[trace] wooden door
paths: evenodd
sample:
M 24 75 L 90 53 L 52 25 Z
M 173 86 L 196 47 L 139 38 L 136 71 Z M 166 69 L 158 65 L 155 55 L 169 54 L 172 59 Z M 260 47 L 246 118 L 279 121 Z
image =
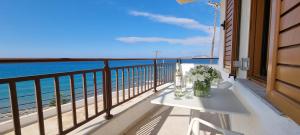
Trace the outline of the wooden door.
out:
M 270 101 L 281 111 L 300 125 L 300 36 L 300 0 L 272 0 L 271 3 L 270 27 L 269 50 L 270 50 L 269 55 L 268 73 L 267 82 L 267 96 Z

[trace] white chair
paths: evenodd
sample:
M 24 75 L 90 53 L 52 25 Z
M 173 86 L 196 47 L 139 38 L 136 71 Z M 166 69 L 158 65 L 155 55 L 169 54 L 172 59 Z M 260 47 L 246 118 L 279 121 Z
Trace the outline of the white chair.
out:
M 224 135 L 243 135 L 243 134 L 236 132 L 227 130 L 216 126 L 210 123 L 199 118 L 193 118 L 190 123 L 188 129 L 187 135 L 190 135 L 192 131 L 192 129 L 196 121 L 198 124 L 200 123 L 216 130 L 220 132 Z

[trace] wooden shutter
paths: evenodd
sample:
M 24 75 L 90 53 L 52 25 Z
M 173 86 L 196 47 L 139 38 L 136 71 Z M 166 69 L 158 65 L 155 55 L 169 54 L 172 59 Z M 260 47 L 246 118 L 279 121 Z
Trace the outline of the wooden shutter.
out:
M 300 36 L 300 0 L 271 0 L 270 33 L 269 44 L 270 48 L 269 56 L 267 88 L 267 96 L 270 101 L 280 110 L 289 117 L 299 124 L 300 124 Z
M 240 16 L 240 0 L 227 0 L 226 3 L 225 22 L 224 42 L 224 68 L 231 76 L 235 76 L 236 74 L 235 68 L 233 68 L 233 61 L 238 60 L 238 55 L 237 50 L 238 52 L 239 36 L 239 30 Z

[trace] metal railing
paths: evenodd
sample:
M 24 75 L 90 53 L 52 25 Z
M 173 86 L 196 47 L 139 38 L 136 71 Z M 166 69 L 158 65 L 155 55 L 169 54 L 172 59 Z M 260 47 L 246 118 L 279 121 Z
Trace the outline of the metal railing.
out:
M 0 84 L 7 84 L 9 89 L 10 106 L 11 110 L 15 134 L 21 134 L 20 115 L 20 106 L 34 103 L 38 118 L 39 130 L 39 134 L 45 134 L 45 129 L 43 112 L 45 99 L 42 99 L 42 95 L 48 93 L 42 92 L 41 80 L 46 79 L 51 79 L 53 82 L 54 92 L 55 98 L 54 98 L 57 117 L 58 131 L 59 134 L 66 134 L 87 122 L 95 118 L 100 115 L 105 113 L 105 118 L 109 120 L 112 116 L 110 112 L 112 109 L 152 89 L 156 90 L 157 86 L 164 84 L 173 80 L 172 73 L 174 70 L 174 63 L 163 63 L 157 64 L 156 59 L 5 59 L 1 59 L 0 63 L 12 63 L 35 62 L 58 62 L 81 61 L 104 61 L 104 68 L 59 73 L 36 75 L 21 77 L 0 79 Z M 66 129 L 63 128 L 62 115 L 62 92 L 60 80 L 61 77 L 69 77 L 70 102 L 72 107 L 72 111 L 73 127 Z M 117 67 L 109 68 L 109 61 L 113 60 L 153 60 L 153 64 Z M 35 94 L 18 96 L 18 93 L 16 83 L 26 81 L 33 81 Z M 77 119 L 76 95 L 78 94 L 82 94 L 85 121 L 78 122 Z M 82 92 L 76 92 L 74 77 L 76 75 L 80 75 L 82 83 Z M 94 115 L 90 117 L 89 112 L 88 95 L 92 96 L 94 100 Z M 28 97 L 29 96 L 34 96 L 35 102 L 23 103 L 19 103 L 20 98 Z M 87 78 L 87 74 L 92 75 L 92 83 L 93 91 L 88 91 Z M 102 96 L 103 109 L 98 109 L 98 99 L 100 93 Z M 114 96 L 117 101 L 113 103 L 113 94 L 117 94 Z
M 0 84 L 4 84 L 8 85 L 10 106 L 14 128 L 14 133 L 17 135 L 21 135 L 20 113 L 22 110 L 22 106 L 30 106 L 36 110 L 38 118 L 39 132 L 41 135 L 45 134 L 44 115 L 44 108 L 49 107 L 49 100 L 51 100 L 52 105 L 56 108 L 58 134 L 66 134 L 100 115 L 105 114 L 105 118 L 108 119 L 112 118 L 111 111 L 114 108 L 148 91 L 152 89 L 157 93 L 157 87 L 159 86 L 173 81 L 175 69 L 175 64 L 176 58 L 152 59 L 145 58 L 123 59 L 80 59 L 82 58 L 68 59 L 63 58 L 61 59 L 0 59 L 0 63 L 16 63 L 49 62 L 66 62 L 103 61 L 105 67 L 93 69 L 68 72 L 56 73 L 9 78 L 0 79 Z M 73 125 L 68 129 L 63 128 L 62 113 L 62 105 L 70 102 L 73 122 Z M 152 61 L 152 64 L 147 64 L 130 66 L 110 67 L 109 61 L 122 61 L 124 60 L 145 60 Z M 17 85 L 18 82 L 23 82 L 26 81 L 32 81 L 34 86 L 34 94 L 28 94 L 18 96 Z M 53 100 L 45 97 L 44 95 L 52 91 L 43 91 L 42 81 L 46 79 L 51 80 L 54 96 Z M 82 100 L 84 112 L 84 120 L 80 122 L 76 121 L 78 117 L 76 112 L 78 108 L 77 104 L 78 100 Z M 61 82 L 63 77 L 68 79 L 68 90 L 62 89 Z M 91 105 L 87 102 L 91 96 L 93 99 L 93 106 L 94 115 L 89 115 Z M 19 100 L 23 102 L 22 98 L 30 97 L 32 95 L 35 101 L 31 102 L 19 103 Z M 159 60 L 174 60 L 174 62 L 158 63 Z M 82 87 L 76 87 L 78 81 L 74 80 L 80 78 L 80 80 Z M 99 103 L 103 104 L 103 108 L 99 108 Z M 71 97 L 65 100 L 64 96 Z M 5 106 L 4 108 L 9 108 L 9 106 Z

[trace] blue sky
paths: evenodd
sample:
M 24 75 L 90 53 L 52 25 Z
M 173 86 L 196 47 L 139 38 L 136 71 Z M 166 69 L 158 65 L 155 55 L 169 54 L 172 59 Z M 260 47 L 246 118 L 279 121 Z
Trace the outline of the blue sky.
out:
M 160 51 L 160 57 L 171 57 L 190 56 L 209 55 L 213 25 L 213 9 L 207 5 L 207 0 L 199 0 L 193 4 L 180 5 L 174 0 L 18 0 L 0 0 L 0 57 L 153 57 L 155 49 Z M 214 52 L 217 56 L 217 47 Z

